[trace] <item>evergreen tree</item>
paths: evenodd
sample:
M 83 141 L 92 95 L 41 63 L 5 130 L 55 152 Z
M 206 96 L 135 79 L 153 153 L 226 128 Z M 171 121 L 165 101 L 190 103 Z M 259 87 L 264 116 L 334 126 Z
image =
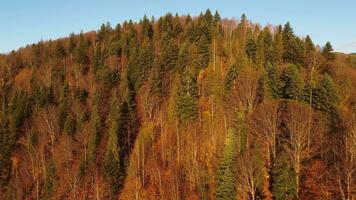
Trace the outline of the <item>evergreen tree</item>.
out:
M 130 110 L 129 105 L 127 101 L 125 101 L 120 105 L 119 109 L 117 125 L 117 129 L 118 145 L 120 148 L 120 155 L 119 160 L 121 164 L 122 167 L 124 163 L 128 152 L 130 143 L 129 139 L 129 135 L 130 115 Z M 112 155 L 115 156 L 115 154 Z
M 153 47 L 150 41 L 149 40 L 145 40 L 143 43 L 142 48 L 141 48 L 137 63 L 138 65 L 138 75 L 137 81 L 141 83 L 146 80 L 147 80 L 149 71 L 150 71 L 153 65 L 154 59 L 154 52 Z
M 324 58 L 328 61 L 331 61 L 335 59 L 335 55 L 333 53 L 333 48 L 330 42 L 327 42 L 323 48 L 322 49 L 322 54 Z
M 106 153 L 104 161 L 104 170 L 106 177 L 111 185 L 112 185 L 114 191 L 117 191 L 119 184 L 118 184 L 120 172 L 120 159 L 119 161 L 120 153 L 120 147 L 118 143 L 119 141 L 118 135 L 119 133 L 119 123 L 118 119 L 119 115 L 118 108 L 118 101 L 115 95 L 112 98 L 108 120 L 109 134 Z
M 302 95 L 304 84 L 303 80 L 298 69 L 295 65 L 290 64 L 283 72 L 281 75 L 280 79 L 281 85 L 280 91 L 281 93 L 281 97 L 285 99 L 300 100 L 301 97 L 302 99 Z
M 241 66 L 240 68 L 237 63 L 235 63 L 231 65 L 228 72 L 227 73 L 225 77 L 224 86 L 225 84 L 225 89 L 226 91 L 230 90 L 231 87 L 234 81 L 237 77 L 241 70 Z
M 238 153 L 243 153 L 247 147 L 248 131 L 249 128 L 246 120 L 244 111 L 241 109 L 239 109 L 235 114 L 233 120 L 233 128 L 234 138 L 237 142 L 238 149 Z
M 161 45 L 162 45 L 161 54 L 161 64 L 164 71 L 174 70 L 175 69 L 178 57 L 178 49 L 176 45 L 175 44 L 173 39 L 169 38 L 167 34 L 166 34 L 162 36 L 162 40 Z
M 253 38 L 249 38 L 246 43 L 246 47 L 245 48 L 246 54 L 250 60 L 250 61 L 255 62 L 256 62 L 257 46 L 257 45 L 254 39 Z
M 58 114 L 58 126 L 60 130 L 63 130 L 65 123 L 67 119 L 68 114 L 70 106 L 69 100 L 68 98 L 69 88 L 68 84 L 65 84 L 62 89 L 59 101 L 58 109 L 59 107 Z
M 207 37 L 204 34 L 199 40 L 197 45 L 199 53 L 199 58 L 200 68 L 204 69 L 204 68 L 208 67 L 209 62 L 210 58 L 210 50 L 209 52 L 210 46 L 209 41 Z
M 98 101 L 97 97 L 95 97 L 92 108 L 90 122 L 90 126 L 91 130 L 89 138 L 88 151 L 88 158 L 87 163 L 89 163 L 95 160 L 95 155 L 97 147 L 100 141 L 102 126 L 102 122 L 99 114 Z
M 181 74 L 177 92 L 176 97 L 176 105 L 177 115 L 181 122 L 191 122 L 198 118 L 198 96 L 199 98 L 198 89 L 196 83 L 196 78 L 191 76 L 186 72 L 185 74 Z
M 49 164 L 46 170 L 46 175 L 44 183 L 43 198 L 41 199 L 47 199 L 45 200 L 53 199 L 53 196 L 55 192 L 56 183 L 57 177 L 56 172 L 56 168 L 53 159 L 54 158 L 50 159 Z
M 283 50 L 284 48 L 283 56 L 283 60 L 287 63 L 295 64 L 296 65 L 300 64 L 300 59 L 299 55 L 300 51 L 297 40 L 296 36 L 294 34 L 293 30 L 290 25 L 289 22 L 286 24 L 285 25 L 282 33 L 283 45 Z
M 304 67 L 311 67 L 314 61 L 315 47 L 309 35 L 307 35 L 304 42 Z
M 236 140 L 234 134 L 230 129 L 226 140 L 222 157 L 219 165 L 217 177 L 217 182 L 216 199 L 219 200 L 232 200 L 236 199 L 236 176 L 234 171 L 236 162 L 235 141 Z
M 8 120 L 5 117 L 4 112 L 0 114 L 0 147 L 1 145 L 0 152 L 0 187 L 6 186 L 10 178 L 12 165 L 11 160 L 10 158 L 13 150 L 14 150 L 16 139 L 16 135 L 12 132 L 11 131 L 10 133 Z
M 272 186 L 271 191 L 272 189 L 273 198 L 277 200 L 287 200 L 285 199 L 292 200 L 297 199 L 297 194 L 295 178 L 296 175 L 286 155 L 282 150 L 281 152 L 277 154 L 277 158 L 276 159 L 272 169 Z
M 270 94 L 272 98 L 278 98 L 279 96 L 278 76 L 278 74 L 277 70 L 275 66 L 269 63 L 267 66 L 266 70 L 267 74 L 267 81 L 269 94 Z
M 64 129 L 63 129 L 65 133 L 71 136 L 73 136 L 75 134 L 76 130 L 76 125 L 77 123 L 75 119 L 70 115 L 68 115 L 64 124 Z
M 333 80 L 328 74 L 324 75 L 322 79 L 317 86 L 315 90 L 314 98 L 313 103 L 315 108 L 323 111 L 331 113 L 336 107 L 339 99 L 336 85 Z
M 278 65 L 282 63 L 283 59 L 283 54 L 284 50 L 283 43 L 282 28 L 283 27 L 279 26 L 274 37 L 273 46 L 273 64 Z
M 79 36 L 79 41 L 76 47 L 75 52 L 75 56 L 77 64 L 80 65 L 81 69 L 82 73 L 83 71 L 83 70 L 86 66 L 88 64 L 89 60 L 87 53 L 88 48 L 88 44 L 82 31 Z

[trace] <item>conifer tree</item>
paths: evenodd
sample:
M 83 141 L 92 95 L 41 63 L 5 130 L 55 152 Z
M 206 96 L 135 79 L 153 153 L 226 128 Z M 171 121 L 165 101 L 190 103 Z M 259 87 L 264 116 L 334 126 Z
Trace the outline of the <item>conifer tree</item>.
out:
M 314 107 L 317 109 L 327 112 L 331 113 L 336 107 L 339 99 L 336 85 L 331 77 L 327 74 L 326 75 L 325 74 L 315 90 L 314 98 L 313 103 L 314 101 Z
M 278 78 L 278 75 L 276 67 L 270 63 L 269 63 L 266 68 L 267 78 L 268 90 L 272 98 L 278 98 L 279 96 Z
M 162 40 L 161 45 L 162 45 L 161 54 L 161 64 L 164 71 L 174 70 L 176 66 L 178 55 L 178 49 L 176 45 L 175 44 L 173 39 L 169 38 L 167 34 L 166 34 L 162 36 Z
M 198 118 L 198 113 L 198 89 L 196 85 L 196 78 L 188 75 L 186 70 L 185 74 L 181 74 L 177 92 L 176 97 L 176 107 L 178 118 L 179 118 L 181 122 L 191 122 Z
M 272 169 L 272 188 L 271 188 L 274 199 L 279 200 L 291 199 L 296 199 L 297 196 L 296 191 L 297 193 L 296 186 L 295 177 L 296 175 L 288 159 L 288 156 L 286 156 L 285 152 L 281 151 L 281 152 L 277 154 L 277 157 Z
M 117 97 L 114 95 L 111 102 L 110 111 L 108 119 L 109 135 L 106 152 L 104 162 L 104 170 L 106 177 L 111 185 L 112 185 L 114 192 L 118 189 L 119 184 L 118 184 L 120 172 L 120 147 L 118 143 L 119 141 L 119 136 L 118 138 L 119 130 L 119 123 L 118 119 L 119 115 Z
M 57 176 L 56 173 L 56 168 L 52 157 L 49 162 L 48 166 L 46 170 L 46 175 L 45 179 L 44 184 L 43 198 L 41 199 L 47 199 L 45 200 L 53 199 L 53 196 L 55 192 Z
M 68 114 L 70 106 L 70 104 L 68 98 L 69 88 L 68 84 L 65 84 L 62 89 L 59 101 L 58 109 L 59 107 L 58 114 L 58 126 L 60 130 L 63 130 L 63 128 L 67 119 Z
M 283 72 L 280 77 L 281 85 L 280 89 L 281 95 L 281 97 L 285 99 L 300 100 L 301 97 L 302 99 L 302 93 L 304 85 L 304 83 L 302 78 L 298 69 L 295 65 L 290 64 Z
M 236 197 L 236 176 L 234 171 L 236 162 L 235 140 L 236 140 L 235 136 L 232 130 L 229 130 L 225 144 L 223 154 L 219 165 L 217 177 L 217 184 L 216 199 L 219 200 L 234 200 Z
M 295 35 L 294 34 L 293 30 L 290 25 L 289 23 L 290 22 L 286 23 L 283 29 L 282 35 L 283 43 L 283 50 L 284 48 L 283 56 L 283 60 L 287 63 L 298 65 L 300 60 L 298 52 L 300 51 L 297 41 L 297 39 Z
M 77 64 L 80 65 L 81 69 L 83 70 L 84 66 L 88 64 L 89 60 L 87 53 L 88 48 L 88 44 L 84 36 L 83 32 L 81 32 L 79 36 L 79 40 L 75 50 L 75 56 Z
M 314 61 L 315 47 L 309 35 L 306 36 L 304 43 L 304 67 L 310 68 Z
M 198 43 L 199 59 L 200 64 L 203 69 L 208 67 L 210 57 L 210 53 L 209 48 L 210 50 L 209 42 L 208 38 L 204 35 L 202 36 L 201 36 L 198 42 Z
M 102 126 L 102 122 L 99 114 L 98 99 L 97 100 L 98 97 L 97 96 L 93 103 L 90 120 L 90 134 L 88 148 L 88 156 L 87 163 L 89 163 L 95 160 L 95 155 L 97 147 L 100 141 Z
M 240 68 L 237 63 L 235 63 L 231 65 L 228 72 L 227 73 L 225 77 L 224 86 L 225 84 L 225 89 L 226 91 L 230 90 L 231 87 L 234 81 L 237 77 L 241 70 L 241 66 Z
M 329 43 L 328 41 L 322 49 L 322 54 L 327 61 L 331 61 L 335 59 L 335 55 L 333 53 L 333 48 L 330 42 Z
M 137 66 L 137 79 L 138 85 L 141 85 L 143 81 L 147 80 L 148 76 L 148 74 L 153 66 L 154 58 L 153 51 L 154 53 L 153 47 L 151 43 L 147 38 L 145 41 L 144 39 L 143 45 L 140 51 L 140 53 L 138 57 Z

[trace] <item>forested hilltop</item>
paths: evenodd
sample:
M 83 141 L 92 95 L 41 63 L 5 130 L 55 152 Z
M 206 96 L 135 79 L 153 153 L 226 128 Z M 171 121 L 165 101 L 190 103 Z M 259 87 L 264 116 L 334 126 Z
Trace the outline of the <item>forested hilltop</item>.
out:
M 315 45 L 309 36 L 299 37 L 295 35 L 290 24 L 263 27 L 248 20 L 244 14 L 239 20 L 221 18 L 218 12 L 212 13 L 208 10 L 197 17 L 173 15 L 169 13 L 158 19 L 144 17 L 140 22 L 127 21 L 113 27 L 107 22 L 97 31 L 70 35 L 65 38 L 40 42 L 0 56 L 0 199 L 67 199 L 180 200 L 184 199 L 251 200 L 265 199 L 286 200 L 300 199 L 307 200 L 354 200 L 356 196 L 356 56 L 333 52 L 332 45 L 328 42 L 322 47 Z

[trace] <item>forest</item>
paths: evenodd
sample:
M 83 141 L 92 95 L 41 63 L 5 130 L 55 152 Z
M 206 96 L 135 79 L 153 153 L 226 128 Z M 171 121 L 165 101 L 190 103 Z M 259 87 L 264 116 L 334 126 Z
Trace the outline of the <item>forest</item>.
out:
M 356 55 L 334 52 L 332 44 L 328 42 L 322 46 L 314 44 L 310 36 L 296 36 L 291 24 L 262 26 L 249 20 L 244 13 L 237 19 L 222 18 L 219 13 L 207 10 L 198 16 L 182 15 L 168 13 L 158 18 L 144 16 L 140 21 L 129 20 L 114 26 L 105 22 L 97 31 L 72 33 L 68 37 L 38 42 L 0 56 L 0 199 L 7 200 L 91 199 L 152 200 L 263 200 L 356 200 Z

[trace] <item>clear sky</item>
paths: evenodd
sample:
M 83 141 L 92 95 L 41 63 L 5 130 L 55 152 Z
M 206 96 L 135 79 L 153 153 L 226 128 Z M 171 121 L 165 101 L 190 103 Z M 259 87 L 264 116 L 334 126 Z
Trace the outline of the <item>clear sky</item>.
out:
M 336 51 L 347 52 L 356 52 L 356 0 L 204 0 L 100 0 L 0 0 L 0 53 L 5 53 L 18 48 L 38 41 L 68 36 L 72 32 L 88 31 L 98 29 L 102 23 L 109 21 L 113 25 L 128 19 L 138 20 L 145 15 L 159 17 L 167 12 L 196 15 L 209 8 L 213 11 L 218 10 L 222 17 L 233 18 L 239 18 L 242 13 L 246 13 L 247 17 L 254 22 L 258 22 L 262 25 L 271 24 L 283 24 L 289 21 L 294 29 L 295 33 L 300 36 L 310 35 L 315 43 L 322 45 L 328 40 L 332 43 Z

